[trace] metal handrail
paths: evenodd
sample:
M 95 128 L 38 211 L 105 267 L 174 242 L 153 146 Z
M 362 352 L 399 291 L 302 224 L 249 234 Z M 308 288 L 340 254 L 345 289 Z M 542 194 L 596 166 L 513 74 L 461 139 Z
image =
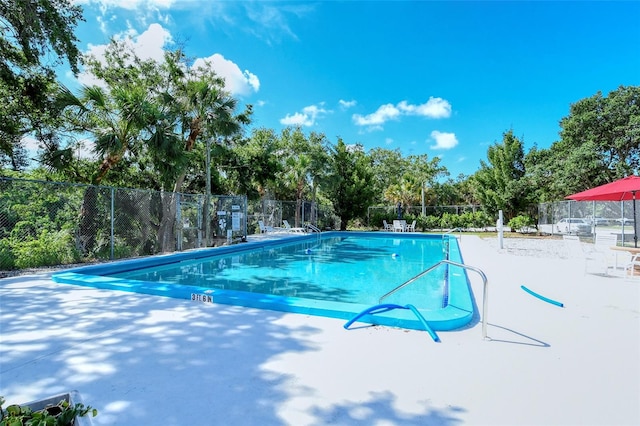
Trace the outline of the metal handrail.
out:
M 454 228 L 442 234 L 443 240 L 446 235 L 451 234 L 457 231 L 459 232 L 459 236 L 461 240 L 462 236 L 462 232 L 464 230 L 460 227 L 456 227 L 458 228 Z
M 305 223 L 306 228 L 310 229 L 313 232 L 311 233 L 316 233 L 316 244 L 320 244 L 319 243 L 322 237 L 320 235 L 322 231 L 317 227 L 311 223 L 310 222 L 306 222 L 308 223 Z
M 488 280 L 483 271 L 478 268 L 449 260 L 441 260 L 417 275 L 411 278 L 402 284 L 396 287 L 379 298 L 379 303 L 382 303 L 382 300 L 393 294 L 404 287 L 408 285 L 435 269 L 442 264 L 447 264 L 459 267 L 473 271 L 479 274 L 483 281 L 483 299 L 482 322 L 482 335 L 485 340 L 487 337 L 487 320 L 488 298 Z
M 445 255 L 445 259 L 448 259 L 449 249 L 449 238 L 446 237 L 450 234 L 452 234 L 456 231 L 459 231 L 460 235 L 459 238 L 460 242 L 462 238 L 462 228 L 458 227 L 450 230 L 442 234 L 442 237 L 443 251 Z
M 304 225 L 308 228 L 315 232 L 320 233 L 322 232 L 319 228 L 312 224 L 308 222 Z

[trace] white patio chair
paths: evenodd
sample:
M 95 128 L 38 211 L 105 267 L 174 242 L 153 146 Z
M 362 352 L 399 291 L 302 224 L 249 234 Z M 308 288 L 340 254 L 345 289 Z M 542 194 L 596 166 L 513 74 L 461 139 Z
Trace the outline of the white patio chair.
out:
M 385 220 L 383 220 L 384 231 L 392 231 L 394 227 Z
M 630 261 L 626 264 L 624 269 L 625 271 L 625 278 L 632 280 L 640 280 L 640 254 L 636 254 L 632 256 Z
M 585 254 L 582 245 L 578 236 L 570 235 L 563 235 L 563 239 L 565 248 L 567 252 L 567 257 L 570 259 L 581 259 L 581 260 L 585 258 Z
M 618 238 L 616 234 L 596 234 L 593 249 L 587 253 L 587 258 L 595 262 L 600 262 L 605 269 L 605 275 L 614 274 L 618 273 L 630 259 L 630 253 L 615 251 L 610 248 L 617 246 Z
M 284 229 L 286 232 L 299 233 L 306 233 L 306 229 L 305 228 L 297 227 L 291 227 L 291 226 L 288 221 L 289 220 L 283 220 Z
M 260 220 L 259 219 L 258 223 L 260 230 L 261 233 L 273 233 L 282 232 L 283 228 L 278 227 L 274 227 L 267 225 L 265 225 L 264 221 Z
M 415 232 L 416 220 L 412 220 L 414 221 L 410 224 L 407 224 L 405 228 L 405 231 L 408 232 Z
M 258 223 L 260 229 L 260 233 L 264 233 L 265 234 L 270 232 L 274 232 L 274 231 L 273 227 L 267 226 L 265 224 L 262 220 L 259 220 Z
M 405 231 L 406 223 L 404 220 L 394 220 L 393 223 L 393 231 L 396 232 L 403 232 Z
M 610 248 L 618 243 L 615 235 L 605 234 L 596 234 L 596 240 L 594 245 L 587 249 L 582 244 L 578 236 L 563 235 L 563 238 L 569 257 L 576 259 L 582 259 L 584 262 L 584 269 L 585 273 L 608 275 L 615 272 L 619 263 L 615 252 Z

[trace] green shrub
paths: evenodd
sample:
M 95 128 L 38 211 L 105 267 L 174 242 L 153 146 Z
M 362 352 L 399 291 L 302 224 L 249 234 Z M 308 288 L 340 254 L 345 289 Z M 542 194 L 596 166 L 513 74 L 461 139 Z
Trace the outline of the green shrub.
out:
M 520 215 L 513 218 L 508 222 L 508 226 L 513 230 L 517 232 L 526 232 L 529 228 L 534 226 L 535 222 L 530 216 L 524 215 Z
M 493 219 L 484 211 L 479 211 L 474 212 L 472 221 L 473 227 L 478 228 L 483 228 L 491 226 L 495 223 Z
M 10 270 L 16 268 L 15 262 L 16 258 L 11 247 L 9 239 L 2 239 L 0 242 L 0 270 Z
M 474 221 L 475 223 L 474 217 L 475 219 L 474 212 L 468 211 L 463 213 L 458 217 L 458 228 L 466 229 L 471 228 L 475 228 Z
M 464 227 L 461 217 L 459 215 L 445 212 L 441 218 L 440 223 L 442 228 L 448 229 L 452 229 L 462 227 Z
M 440 218 L 437 216 L 430 215 L 421 218 L 421 228 L 429 230 L 439 229 L 441 227 L 440 224 Z
M 361 218 L 354 218 L 350 220 L 349 220 L 347 225 L 347 229 L 352 230 L 361 230 L 366 229 L 364 222 Z M 372 226 L 375 227 L 375 225 Z
M 67 231 L 49 232 L 45 230 L 40 233 L 37 239 L 22 241 L 13 241 L 12 248 L 16 257 L 15 262 L 15 266 L 21 269 L 26 268 L 45 266 L 51 266 L 76 262 L 80 261 L 80 255 L 73 247 L 73 236 Z

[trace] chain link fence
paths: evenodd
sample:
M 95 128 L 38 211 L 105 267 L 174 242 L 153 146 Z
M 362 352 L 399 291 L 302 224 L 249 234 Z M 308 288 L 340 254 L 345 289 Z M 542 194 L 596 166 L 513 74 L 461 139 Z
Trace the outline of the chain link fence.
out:
M 619 241 L 629 242 L 634 240 L 634 223 L 640 228 L 640 212 L 634 210 L 633 201 L 557 201 L 559 202 L 542 203 L 538 205 L 538 228 L 540 232 L 548 234 L 577 234 L 592 235 L 596 233 L 606 233 L 618 235 Z M 634 211 L 636 216 L 634 222 Z
M 74 184 L 0 177 L 0 270 L 19 269 L 141 256 L 164 253 L 232 242 L 247 236 L 246 196 L 213 196 L 209 198 L 211 217 L 208 225 L 203 215 L 206 199 L 203 194 L 186 194 Z
M 282 227 L 284 219 L 293 227 L 301 227 L 306 223 L 310 223 L 322 230 L 327 230 L 338 229 L 340 221 L 334 212 L 332 206 L 304 200 L 298 202 L 294 201 L 266 200 L 249 201 L 248 208 L 248 234 L 259 233 L 258 221 L 262 220 L 266 226 L 275 227 Z
M 0 177 L 0 270 L 20 269 L 135 257 L 227 244 L 243 240 L 250 234 L 259 233 L 258 220 L 263 220 L 270 226 L 281 227 L 284 219 L 297 228 L 309 222 L 322 229 L 334 229 L 339 222 L 330 206 L 307 201 L 295 202 L 264 200 L 249 203 L 244 195 L 220 195 L 188 194 L 19 179 Z

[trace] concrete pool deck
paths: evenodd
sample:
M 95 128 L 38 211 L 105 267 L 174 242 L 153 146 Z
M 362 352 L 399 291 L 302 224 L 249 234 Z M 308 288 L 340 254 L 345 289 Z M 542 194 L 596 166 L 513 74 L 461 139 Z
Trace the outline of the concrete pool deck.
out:
M 466 264 L 482 269 L 489 279 L 488 340 L 481 339 L 481 323 L 476 320 L 466 329 L 438 333 L 442 342 L 434 343 L 426 332 L 367 326 L 344 330 L 342 320 L 174 299 L 53 283 L 46 274 L 0 279 L 0 393 L 11 403 L 24 402 L 78 389 L 85 402 L 100 410 L 93 425 L 501 425 L 640 425 L 640 282 L 585 274 L 583 265 L 574 260 L 514 255 L 478 237 L 462 235 L 461 250 Z M 468 273 L 478 306 L 482 307 L 482 282 L 477 273 Z M 521 290 L 521 285 L 566 305 L 562 308 L 546 303 Z

